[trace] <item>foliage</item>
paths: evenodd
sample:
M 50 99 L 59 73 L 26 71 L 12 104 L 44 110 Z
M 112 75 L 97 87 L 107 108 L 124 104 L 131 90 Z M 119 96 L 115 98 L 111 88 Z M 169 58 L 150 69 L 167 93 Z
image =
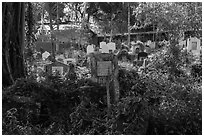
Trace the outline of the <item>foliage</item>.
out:
M 64 2 L 66 8 L 67 6 L 68 10 L 66 13 L 68 15 L 66 15 L 69 21 L 80 22 L 82 21 L 83 17 L 83 9 L 84 3 L 82 2 Z
M 55 76 L 50 76 L 46 81 L 39 83 L 29 80 L 19 80 L 10 88 L 3 90 L 3 134 L 90 134 L 115 134 L 164 134 L 201 134 L 202 123 L 201 114 L 201 83 L 190 76 L 186 76 L 175 78 L 176 82 L 168 79 L 167 75 L 158 70 L 159 71 L 148 72 L 144 75 L 138 75 L 136 71 L 119 68 L 119 79 L 121 95 L 118 104 L 113 104 L 110 110 L 107 109 L 105 88 L 101 87 L 87 79 L 78 79 L 74 82 L 69 80 L 64 81 Z M 20 96 L 20 99 L 16 98 Z M 165 65 L 163 65 L 165 70 Z M 15 106 L 11 104 L 16 104 Z
M 127 32 L 127 22 L 128 10 L 127 3 L 117 2 L 102 2 L 94 3 L 96 2 L 91 2 L 90 1 L 89 6 L 87 9 L 87 13 L 91 16 L 93 17 L 94 21 L 96 21 L 97 25 L 104 31 L 101 32 L 109 34 L 112 30 L 113 32 L 113 34 L 119 33 L 123 33 Z M 134 14 L 133 16 L 132 14 L 133 8 L 137 6 L 137 3 L 131 3 L 131 25 L 133 25 L 135 20 Z
M 2 94 L 2 127 L 3 134 L 17 134 L 30 135 L 36 134 L 40 135 L 45 134 L 67 134 L 92 134 L 110 135 L 123 134 L 127 135 L 134 134 L 166 135 L 173 134 L 198 135 L 202 134 L 202 113 L 201 109 L 202 105 L 202 70 L 202 65 L 201 58 L 197 59 L 188 54 L 184 49 L 182 52 L 176 44 L 176 39 L 173 39 L 170 45 L 158 50 L 150 59 L 150 63 L 142 75 L 139 75 L 137 71 L 133 69 L 129 69 L 120 67 L 119 72 L 120 98 L 118 102 L 111 105 L 110 109 L 107 108 L 107 104 L 106 89 L 90 80 L 90 72 L 85 68 L 79 68 L 71 75 L 67 75 L 67 79 L 62 79 L 57 75 L 47 75 L 44 81 L 37 82 L 35 78 L 17 79 L 12 86 L 3 89 Z M 171 12 L 178 11 L 179 7 L 184 7 L 183 13 L 191 5 L 185 4 L 176 4 L 175 9 L 168 9 L 168 7 L 172 7 L 171 3 L 157 3 L 157 8 L 161 10 L 161 14 L 157 12 L 156 20 L 165 13 L 166 8 Z M 112 3 L 102 3 L 100 11 L 109 17 L 111 9 L 106 9 L 107 4 L 112 7 Z M 4 24 L 8 25 L 8 20 L 2 20 Z M 5 18 L 11 19 L 5 16 L 8 14 L 3 14 Z M 173 22 L 172 24 L 176 25 L 178 22 Z M 151 4 L 149 9 L 153 10 Z M 121 6 L 115 6 L 116 9 Z M 7 7 L 12 6 L 8 4 Z M 149 5 L 143 5 L 144 7 Z M 93 13 L 95 11 L 89 11 Z M 180 15 L 180 13 L 174 16 Z M 190 74 L 188 71 L 190 68 Z
M 65 7 L 66 6 L 62 3 L 58 2 L 49 2 L 45 3 L 45 9 L 50 15 L 51 13 L 53 18 L 52 19 L 56 21 L 57 17 L 57 5 L 59 9 L 58 10 L 59 18 L 63 17 L 65 15 L 63 11 L 63 10 Z
M 201 7 L 202 7 L 201 3 L 197 2 L 198 3 L 184 2 L 186 3 L 164 2 L 149 2 L 147 3 L 140 3 L 138 7 L 136 8 L 134 12 L 138 20 L 142 22 L 141 24 L 146 25 L 146 24 L 155 23 L 159 23 L 158 25 L 158 29 L 161 30 L 170 30 L 175 29 L 173 30 L 182 29 L 192 29 L 192 27 L 199 28 L 201 28 L 202 20 L 202 11 Z

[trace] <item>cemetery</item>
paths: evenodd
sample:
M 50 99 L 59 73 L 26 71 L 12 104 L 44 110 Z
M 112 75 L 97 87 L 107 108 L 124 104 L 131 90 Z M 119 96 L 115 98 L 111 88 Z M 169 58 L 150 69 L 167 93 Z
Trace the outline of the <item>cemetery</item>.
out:
M 2 48 L 2 135 L 9 135 L 202 135 L 202 2 L 196 2 L 145 2 L 48 2 L 2 2 Z M 13 20 L 18 18 L 18 24 Z

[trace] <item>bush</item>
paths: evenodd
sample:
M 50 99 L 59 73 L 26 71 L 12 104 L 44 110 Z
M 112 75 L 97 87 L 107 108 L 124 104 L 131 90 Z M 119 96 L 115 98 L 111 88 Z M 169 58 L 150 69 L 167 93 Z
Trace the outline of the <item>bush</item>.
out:
M 165 135 L 174 134 L 181 134 L 198 135 L 202 134 L 202 113 L 201 108 L 202 104 L 201 87 L 201 81 L 197 80 L 201 77 L 194 77 L 191 75 L 187 75 L 185 71 L 182 67 L 190 66 L 190 63 L 186 66 L 181 62 L 186 62 L 184 58 L 178 59 L 176 63 L 169 61 L 173 58 L 164 51 L 161 51 L 153 57 L 154 62 L 150 64 L 147 71 L 141 75 L 138 75 L 137 70 L 131 69 L 119 68 L 120 99 L 116 104 L 112 104 L 110 109 L 107 108 L 106 93 L 106 89 L 88 79 L 86 75 L 78 77 L 76 80 L 63 80 L 56 76 L 49 76 L 45 81 L 39 82 L 28 79 L 18 79 L 15 84 L 7 89 L 3 89 L 2 97 L 3 101 L 3 117 L 2 121 L 3 129 L 3 134 L 90 134 L 102 134 L 111 135 L 122 134 L 130 135 L 135 134 Z M 194 71 L 200 75 L 200 67 L 195 66 Z M 179 78 L 177 75 L 178 70 L 181 72 Z M 153 68 L 149 69 L 150 65 Z M 171 67 L 176 69 L 170 69 Z

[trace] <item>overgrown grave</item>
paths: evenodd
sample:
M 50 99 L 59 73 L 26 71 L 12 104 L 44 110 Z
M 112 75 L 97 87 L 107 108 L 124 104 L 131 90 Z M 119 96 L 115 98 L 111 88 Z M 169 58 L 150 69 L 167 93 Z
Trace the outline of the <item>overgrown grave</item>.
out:
M 91 76 L 91 80 L 98 83 L 102 86 L 104 86 L 106 87 L 107 97 L 107 103 L 109 109 L 112 103 L 116 103 L 119 99 L 119 83 L 117 77 L 118 79 L 118 61 L 116 55 L 115 55 L 111 53 L 92 53 L 88 56 L 90 56 L 90 62 Z
M 68 71 L 69 67 L 69 66 L 63 63 L 56 61 L 53 62 L 53 63 L 46 65 L 46 69 L 45 69 L 47 73 L 52 74 L 55 72 L 58 72 L 61 76 L 64 72 Z

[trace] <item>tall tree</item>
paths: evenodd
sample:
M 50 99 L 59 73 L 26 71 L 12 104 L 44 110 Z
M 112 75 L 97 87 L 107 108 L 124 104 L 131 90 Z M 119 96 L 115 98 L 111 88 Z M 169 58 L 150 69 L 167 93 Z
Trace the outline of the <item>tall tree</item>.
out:
M 2 5 L 2 74 L 3 80 L 2 82 L 3 86 L 8 86 L 14 83 L 14 81 L 18 78 L 24 77 L 25 75 L 25 68 L 23 52 L 24 52 L 24 43 L 25 39 L 24 35 L 25 17 L 25 3 L 16 2 L 12 2 L 6 3 L 8 2 L 3 2 Z
M 135 15 L 137 19 L 143 27 L 144 26 L 150 24 L 157 24 L 157 30 L 160 31 L 169 31 L 171 37 L 170 38 L 174 39 L 174 37 L 177 37 L 181 33 L 188 29 L 189 30 L 198 30 L 202 28 L 202 3 L 197 2 L 181 2 L 177 3 L 173 2 L 150 2 L 146 3 L 140 3 L 140 4 L 134 11 Z
M 135 21 L 135 17 L 133 14 L 133 9 L 138 6 L 138 3 L 117 2 L 90 2 L 88 7 L 87 10 L 88 15 L 93 17 L 94 20 L 98 26 L 102 29 L 103 33 L 108 33 L 112 36 L 117 33 L 127 33 L 128 31 L 128 3 L 130 6 L 130 25 L 133 25 Z
M 52 48 L 52 57 L 54 61 L 55 59 L 55 45 L 53 31 L 54 30 L 53 25 L 54 16 L 58 13 L 55 11 L 58 11 L 53 9 L 57 8 L 57 3 L 52 2 L 48 2 L 46 3 L 45 4 L 45 10 L 48 12 L 49 16 L 49 20 L 50 32 L 50 36 Z

